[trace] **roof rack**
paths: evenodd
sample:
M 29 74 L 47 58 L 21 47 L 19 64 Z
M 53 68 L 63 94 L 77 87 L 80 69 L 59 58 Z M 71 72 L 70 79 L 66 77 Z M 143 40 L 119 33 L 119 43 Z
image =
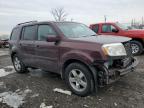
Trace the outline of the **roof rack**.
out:
M 30 22 L 27 22 L 16 24 L 19 25 L 30 23 L 34 23 L 39 21 L 28 21 Z

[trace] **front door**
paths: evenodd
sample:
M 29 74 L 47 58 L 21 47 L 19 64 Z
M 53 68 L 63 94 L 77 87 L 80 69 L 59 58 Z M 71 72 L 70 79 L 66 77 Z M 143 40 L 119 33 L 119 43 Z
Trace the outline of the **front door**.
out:
M 119 31 L 118 30 L 114 25 L 108 24 L 102 24 L 101 31 L 101 33 L 99 34 L 106 35 L 119 35 Z M 116 31 L 118 32 L 113 32 Z
M 56 32 L 54 30 L 51 26 L 52 25 L 48 25 L 44 24 L 45 25 L 38 25 L 38 35 L 37 35 L 38 37 L 36 42 L 35 43 L 35 47 L 36 45 L 35 49 L 36 59 L 37 57 L 36 62 L 37 67 L 41 68 L 48 71 L 54 72 L 58 72 L 58 68 L 59 56 L 59 46 L 54 43 L 56 42 L 47 42 L 47 37 L 50 36 L 56 36 Z

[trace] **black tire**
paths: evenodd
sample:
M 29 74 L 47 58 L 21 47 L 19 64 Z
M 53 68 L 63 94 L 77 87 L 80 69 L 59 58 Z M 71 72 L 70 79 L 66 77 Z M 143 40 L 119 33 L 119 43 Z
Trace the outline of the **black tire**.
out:
M 74 94 L 81 96 L 85 96 L 89 95 L 93 90 L 94 92 L 93 88 L 94 90 L 94 83 L 93 78 L 90 71 L 89 70 L 85 65 L 78 63 L 73 63 L 69 65 L 68 65 L 65 70 L 65 79 L 67 84 L 70 88 Z M 80 70 L 83 74 L 86 80 L 87 85 L 83 91 L 78 91 L 72 87 L 72 85 L 70 81 L 70 75 L 72 71 L 73 70 L 76 69 Z
M 132 48 L 133 46 L 132 51 L 133 55 L 140 55 L 143 51 L 143 47 L 142 43 L 138 41 L 132 40 L 131 43 Z M 133 48 L 134 45 L 137 47 L 139 48 L 137 50 L 134 46 Z M 136 50 L 136 51 L 135 52 L 135 50 Z
M 17 73 L 25 73 L 29 72 L 27 68 L 28 67 L 25 67 L 24 63 L 20 60 L 18 56 L 16 54 L 12 56 L 12 61 L 15 69 Z M 20 62 L 19 65 L 20 63 L 20 69 L 17 69 L 16 65 L 15 64 L 16 57 Z

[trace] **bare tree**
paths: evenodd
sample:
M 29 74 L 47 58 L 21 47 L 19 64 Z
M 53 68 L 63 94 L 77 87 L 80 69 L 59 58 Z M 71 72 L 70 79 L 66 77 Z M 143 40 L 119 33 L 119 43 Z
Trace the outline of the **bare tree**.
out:
M 65 8 L 54 8 L 56 9 L 52 9 L 51 12 L 51 13 L 56 21 L 65 21 L 67 16 L 68 15 L 64 9 Z

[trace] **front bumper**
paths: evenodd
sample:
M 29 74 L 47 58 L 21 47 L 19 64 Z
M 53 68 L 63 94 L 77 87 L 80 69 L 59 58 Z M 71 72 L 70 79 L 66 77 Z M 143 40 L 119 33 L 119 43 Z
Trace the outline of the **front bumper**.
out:
M 137 58 L 133 58 L 131 65 L 128 66 L 128 67 L 121 69 L 112 69 L 108 70 L 111 72 L 109 73 L 114 73 L 116 71 L 120 73 L 119 75 L 122 76 L 130 72 L 134 71 L 137 65 L 138 65 L 138 61 Z
M 122 76 L 134 71 L 137 65 L 138 65 L 138 61 L 137 59 L 132 57 L 129 65 L 127 66 L 122 68 L 121 66 L 121 68 L 115 67 L 110 67 L 110 68 L 104 65 L 100 64 L 99 65 L 95 64 L 96 69 L 97 67 L 98 73 L 98 82 L 99 86 L 102 86 L 113 83 L 114 82 L 120 78 Z
M 109 70 L 109 81 L 108 79 L 107 84 L 110 84 L 114 82 L 120 78 L 120 77 L 125 75 L 129 73 L 134 71 L 135 70 L 137 65 L 138 65 L 139 62 L 138 62 L 137 58 L 133 58 L 131 65 L 130 65 L 127 67 L 120 69 L 115 69 L 117 68 L 113 69 L 109 69 L 108 72 Z

